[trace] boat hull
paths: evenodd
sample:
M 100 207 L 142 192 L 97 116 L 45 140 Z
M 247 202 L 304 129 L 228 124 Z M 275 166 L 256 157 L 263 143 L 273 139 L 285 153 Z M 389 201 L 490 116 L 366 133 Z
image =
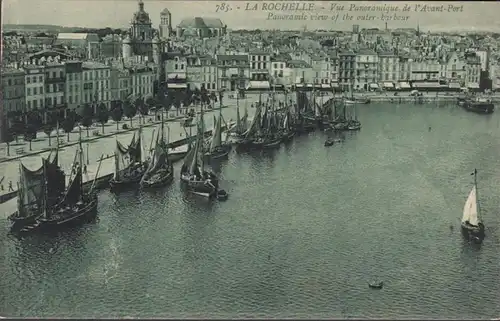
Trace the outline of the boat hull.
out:
M 494 105 L 491 103 L 474 103 L 466 102 L 462 105 L 465 110 L 476 113 L 481 114 L 492 114 L 494 111 Z
M 231 145 L 227 144 L 228 145 L 223 145 L 216 149 L 215 151 L 207 153 L 204 156 L 206 160 L 215 160 L 225 158 L 227 158 L 229 153 L 231 150 Z
M 117 191 L 129 189 L 138 187 L 143 176 L 145 172 L 145 170 L 140 170 L 133 176 L 128 177 L 118 180 L 117 181 L 114 177 L 110 179 L 109 183 L 111 192 L 112 191 Z
M 151 179 L 141 181 L 140 184 L 143 189 L 147 189 L 163 187 L 169 184 L 173 181 L 174 176 L 172 170 L 169 170 L 165 172 L 165 174 L 160 177 L 156 179 L 151 178 Z
M 25 233 L 32 232 L 39 232 L 43 231 L 47 232 L 54 231 L 71 226 L 79 225 L 93 221 L 96 218 L 97 214 L 98 199 L 97 194 L 92 194 L 82 206 L 77 209 L 68 209 L 62 212 L 50 214 L 49 218 L 40 217 L 32 228 L 26 228 L 20 231 Z
M 183 159 L 187 153 L 187 151 L 182 151 L 184 152 L 169 152 L 167 157 L 170 162 L 177 162 Z
M 472 241 L 475 243 L 482 243 L 485 237 L 485 232 L 484 225 L 480 222 L 478 226 L 472 226 L 468 224 L 462 222 L 461 227 L 462 234 L 467 240 Z
M 263 142 L 262 144 L 262 148 L 265 149 L 270 149 L 279 147 L 281 143 L 281 138 L 277 138 L 275 139 Z
M 35 224 L 37 220 L 42 214 L 43 213 L 32 213 L 31 215 L 24 217 L 18 217 L 18 212 L 15 212 L 15 213 L 9 216 L 8 218 L 11 222 L 12 223 L 11 227 L 11 231 L 18 231 L 28 226 Z
M 191 180 L 192 176 L 188 174 L 181 174 L 181 183 L 186 190 L 194 194 L 210 198 L 217 196 L 217 187 L 218 183 L 210 179 L 206 180 L 202 180 L 192 179 Z

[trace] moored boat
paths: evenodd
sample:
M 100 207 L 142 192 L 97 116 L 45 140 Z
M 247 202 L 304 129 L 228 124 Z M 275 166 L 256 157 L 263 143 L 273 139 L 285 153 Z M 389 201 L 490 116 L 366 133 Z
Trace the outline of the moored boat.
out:
M 83 150 L 80 143 L 71 172 L 70 182 L 62 197 L 57 204 L 49 207 L 45 198 L 44 210 L 44 214 L 37 219 L 35 224 L 22 229 L 21 232 L 47 231 L 56 230 L 62 227 L 91 221 L 96 217 L 97 213 L 98 197 L 94 190 L 95 181 L 99 174 L 101 162 L 100 162 L 93 182 L 89 190 L 85 191 L 83 185 Z
M 205 159 L 208 161 L 222 158 L 227 157 L 231 149 L 231 145 L 226 142 L 222 142 L 222 115 L 219 115 L 218 119 L 214 117 L 214 128 L 209 147 L 208 146 L 207 151 L 204 155 Z
M 164 125 L 162 121 L 160 132 L 158 132 L 153 153 L 149 165 L 141 179 L 140 184 L 142 188 L 151 188 L 162 187 L 172 182 L 174 177 L 173 172 L 173 166 L 168 157 L 168 144 L 164 137 Z
M 49 208 L 58 202 L 65 189 L 65 176 L 58 164 L 58 148 L 49 155 L 48 159 L 42 159 L 42 166 L 38 169 L 34 171 L 30 170 L 23 165 L 21 161 L 19 163 L 19 171 L 18 202 L 17 211 L 8 217 L 12 224 L 11 231 L 15 232 L 35 224 L 37 219 L 44 213 L 45 203 Z
M 209 198 L 213 198 L 216 197 L 218 189 L 218 179 L 214 173 L 205 169 L 204 158 L 204 139 L 203 135 L 204 131 L 203 110 L 200 115 L 200 120 L 197 127 L 197 136 L 193 147 L 187 153 L 182 166 L 180 175 L 181 185 L 189 192 L 193 194 Z
M 132 141 L 128 148 L 126 148 L 118 141 L 116 141 L 115 160 L 115 172 L 109 183 L 112 191 L 117 191 L 130 188 L 137 187 L 148 167 L 148 163 L 143 160 L 144 153 L 142 149 L 141 136 L 141 128 L 137 136 L 134 134 Z

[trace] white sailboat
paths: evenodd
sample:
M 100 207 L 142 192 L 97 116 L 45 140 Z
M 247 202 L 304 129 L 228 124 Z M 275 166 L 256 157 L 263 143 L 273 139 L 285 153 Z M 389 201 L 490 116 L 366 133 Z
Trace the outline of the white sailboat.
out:
M 474 175 L 474 184 L 464 205 L 463 214 L 461 222 L 462 233 L 467 239 L 472 240 L 477 243 L 481 243 L 485 236 L 484 229 L 484 225 L 480 218 L 480 208 L 478 199 L 477 182 L 477 172 L 476 168 L 471 175 Z

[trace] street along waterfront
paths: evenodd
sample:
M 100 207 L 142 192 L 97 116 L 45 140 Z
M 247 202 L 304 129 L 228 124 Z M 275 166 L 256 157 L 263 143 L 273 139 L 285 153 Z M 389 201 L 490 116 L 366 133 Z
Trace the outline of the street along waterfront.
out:
M 499 232 L 498 197 L 500 135 L 498 114 L 484 116 L 468 113 L 456 106 L 372 104 L 356 106 L 363 126 L 360 132 L 348 133 L 344 142 L 326 149 L 323 145 L 327 134 L 318 132 L 295 138 L 292 143 L 273 152 L 229 155 L 229 159 L 217 166 L 222 186 L 232 195 L 225 203 L 211 203 L 181 194 L 178 183 L 157 192 L 126 193 L 115 196 L 106 191 L 100 194 L 99 221 L 52 237 L 35 235 L 20 239 L 7 237 L 8 221 L 3 219 L 2 243 L 4 271 L 0 291 L 8 294 L 0 304 L 0 310 L 6 316 L 116 317 L 123 316 L 160 317 L 246 317 L 342 317 L 489 318 L 499 314 L 498 273 Z M 477 169 L 487 235 L 480 249 L 463 241 L 459 231 L 463 205 L 472 185 L 470 171 Z M 367 284 L 375 279 L 384 280 L 384 289 L 371 291 Z M 176 182 L 179 174 L 179 163 L 175 168 Z

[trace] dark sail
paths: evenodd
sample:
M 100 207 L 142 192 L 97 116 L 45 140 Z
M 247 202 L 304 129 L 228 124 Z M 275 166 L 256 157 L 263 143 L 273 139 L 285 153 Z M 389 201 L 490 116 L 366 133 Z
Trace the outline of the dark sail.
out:
M 75 204 L 79 201 L 81 200 L 82 192 L 83 194 L 82 187 L 82 169 L 80 165 L 77 170 L 75 175 L 69 185 L 64 198 L 63 202 L 67 204 Z
M 47 193 L 47 204 L 49 207 L 56 204 L 58 199 L 65 190 L 65 174 L 61 169 L 58 164 L 58 152 L 56 151 L 55 153 L 51 153 L 48 158 L 46 162 L 46 169 Z

